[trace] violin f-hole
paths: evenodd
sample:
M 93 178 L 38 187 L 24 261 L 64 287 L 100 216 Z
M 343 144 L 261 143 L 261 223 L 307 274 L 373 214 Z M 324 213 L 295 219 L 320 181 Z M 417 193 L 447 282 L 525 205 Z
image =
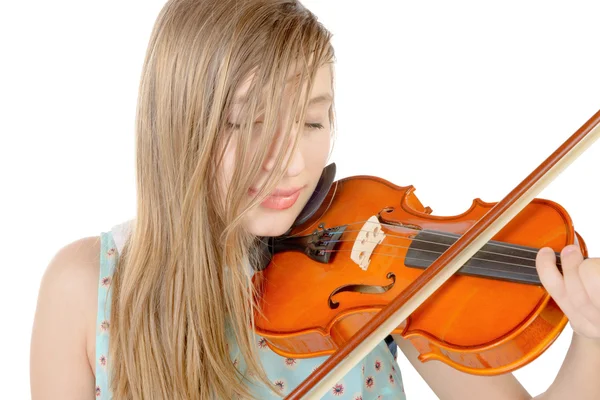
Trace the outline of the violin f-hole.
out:
M 343 292 L 351 292 L 367 294 L 381 294 L 386 292 L 390 290 L 395 285 L 396 277 L 394 273 L 390 272 L 386 276 L 387 279 L 391 279 L 392 282 L 390 284 L 383 286 L 375 285 L 353 284 L 344 285 L 339 287 L 332 292 L 328 298 L 328 302 L 330 309 L 337 309 L 339 306 L 339 302 L 334 301 L 332 298 L 337 294 Z

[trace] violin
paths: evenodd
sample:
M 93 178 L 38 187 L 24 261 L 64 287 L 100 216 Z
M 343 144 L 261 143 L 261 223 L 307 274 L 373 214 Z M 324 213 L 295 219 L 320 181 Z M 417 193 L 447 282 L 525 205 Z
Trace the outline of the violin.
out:
M 494 205 L 476 199 L 468 210 L 458 216 L 434 216 L 430 207 L 423 207 L 412 186 L 400 187 L 378 177 L 354 176 L 337 181 L 332 187 L 321 207 L 309 221 L 297 227 L 288 235 L 273 241 L 274 254 L 271 263 L 261 274 L 264 284 L 260 305 L 262 312 L 256 316 L 256 330 L 279 355 L 292 358 L 316 357 L 331 354 L 357 332 L 360 327 L 407 287 L 412 281 Z M 549 200 L 536 199 L 515 218 L 405 321 L 392 332 L 410 340 L 420 353 L 422 361 L 438 359 L 462 371 L 487 375 L 511 371 L 533 360 L 559 335 L 567 320 L 542 287 L 535 268 L 535 258 L 539 247 L 550 246 L 558 252 L 566 245 L 577 242 L 585 252 L 584 242 L 574 230 L 570 217 L 563 207 Z
M 268 239 L 269 264 L 252 277 L 260 297 L 254 326 L 273 351 L 285 357 L 298 358 L 333 355 L 290 395 L 307 392 L 360 346 L 362 353 L 353 355 L 356 363 L 390 332 L 409 340 L 418 351 L 422 362 L 437 360 L 466 373 L 481 375 L 495 375 L 513 371 L 533 361 L 553 343 L 569 321 L 541 284 L 535 264 L 538 249 L 550 246 L 558 254 L 565 245 L 577 244 L 586 258 L 588 250 L 583 239 L 575 230 L 570 216 L 561 205 L 550 200 L 535 197 L 552 178 L 600 135 L 600 111 L 538 168 L 502 201 L 491 204 L 476 198 L 469 209 L 457 216 L 437 216 L 418 199 L 413 186 L 399 186 L 376 176 L 353 176 L 338 180 L 316 191 L 319 202 L 309 202 L 310 209 L 285 235 Z M 336 167 L 332 163 L 324 174 L 331 179 Z

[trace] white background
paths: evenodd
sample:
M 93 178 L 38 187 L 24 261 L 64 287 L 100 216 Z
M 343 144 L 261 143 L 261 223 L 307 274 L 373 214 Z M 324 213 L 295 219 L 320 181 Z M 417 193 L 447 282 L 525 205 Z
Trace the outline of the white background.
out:
M 332 161 L 338 164 L 338 177 L 359 174 L 378 175 L 400 185 L 415 185 L 417 196 L 439 216 L 465 212 L 474 197 L 497 202 L 600 108 L 599 3 L 578 1 L 426 2 L 315 0 L 305 2 L 333 33 L 337 56 L 337 107 L 339 135 Z M 1 398 L 29 399 L 29 341 L 40 279 L 50 259 L 60 247 L 83 236 L 96 235 L 135 215 L 133 125 L 140 71 L 151 28 L 164 1 L 108 0 L 99 2 L 37 1 L 0 3 L 0 103 L 1 245 L 3 282 L 0 292 Z M 539 195 L 565 205 L 593 255 L 600 255 L 598 176 L 600 168 L 600 143 L 595 145 Z M 552 381 L 569 346 L 571 331 L 569 327 L 549 351 L 515 374 L 533 396 L 545 390 Z M 399 360 L 409 399 L 435 399 L 434 395 L 402 356 Z

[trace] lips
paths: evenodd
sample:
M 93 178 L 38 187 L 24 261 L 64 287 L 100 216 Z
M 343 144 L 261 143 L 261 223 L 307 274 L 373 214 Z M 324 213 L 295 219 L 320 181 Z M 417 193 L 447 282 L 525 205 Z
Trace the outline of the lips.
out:
M 302 189 L 302 187 L 297 187 L 293 188 L 281 189 L 276 189 L 272 192 L 270 196 L 279 197 L 287 197 L 293 195 Z
M 303 185 L 302 187 L 280 188 L 275 189 L 261 204 L 263 207 L 273 209 L 279 210 L 283 210 L 292 207 L 300 196 L 301 191 L 304 187 Z M 258 191 L 255 189 L 251 189 L 249 193 L 254 194 Z
M 278 188 L 273 191 L 269 196 L 270 197 L 288 197 L 293 195 L 300 191 L 303 187 L 293 187 L 291 188 Z M 252 188 L 251 190 L 250 188 L 250 194 L 255 195 L 258 191 L 258 189 L 256 189 Z

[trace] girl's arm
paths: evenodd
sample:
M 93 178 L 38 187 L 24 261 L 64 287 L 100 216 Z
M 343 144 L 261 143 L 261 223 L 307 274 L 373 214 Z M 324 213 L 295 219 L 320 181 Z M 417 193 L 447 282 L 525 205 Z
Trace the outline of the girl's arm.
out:
M 30 358 L 30 384 L 32 400 L 58 399 L 69 400 L 88 400 L 95 397 L 95 376 L 93 372 L 95 355 L 95 332 L 89 328 L 95 328 L 95 316 L 99 267 L 99 238 L 84 238 L 68 245 L 59 250 L 48 266 L 40 285 L 31 339 Z M 94 342 L 89 343 L 88 337 L 94 338 Z
M 432 361 L 424 363 L 418 360 L 418 353 L 414 346 L 407 340 L 398 335 L 392 335 L 394 339 L 407 358 L 438 397 L 442 400 L 457 400 L 474 399 L 497 400 L 530 400 L 532 397 L 512 374 L 499 375 L 491 377 L 468 374 L 457 370 L 441 362 Z M 406 387 L 411 382 L 405 382 Z
M 424 363 L 418 360 L 418 352 L 410 342 L 398 335 L 392 335 L 400 348 L 414 367 L 441 400 L 468 399 L 505 400 L 511 400 L 532 399 L 531 395 L 526 391 L 513 374 L 508 374 L 491 377 L 478 376 L 464 373 L 442 363 L 434 361 Z M 598 371 L 600 371 L 600 341 L 596 339 L 588 339 L 573 332 L 572 342 L 561 368 L 557 376 L 546 392 L 533 398 L 540 400 L 562 400 L 567 399 L 588 400 L 595 400 L 600 399 L 600 380 Z

